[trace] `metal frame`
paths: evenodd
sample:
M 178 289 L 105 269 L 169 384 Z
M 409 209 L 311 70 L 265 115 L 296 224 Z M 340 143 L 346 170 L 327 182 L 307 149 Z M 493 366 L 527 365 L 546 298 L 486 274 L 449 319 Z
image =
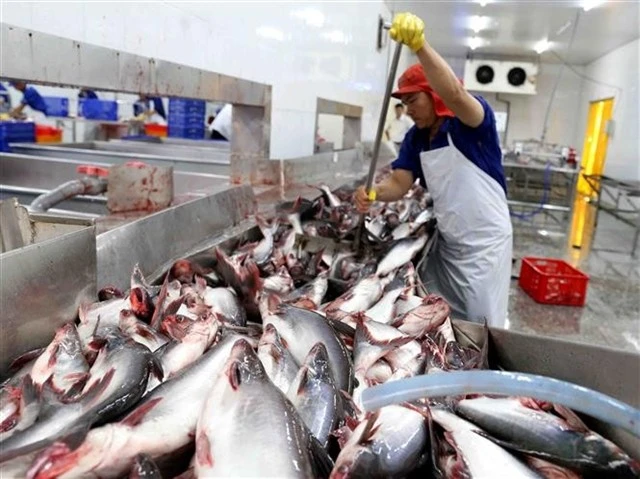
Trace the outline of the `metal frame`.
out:
M 143 93 L 233 103 L 233 135 L 231 143 L 231 173 L 233 183 L 258 182 L 262 180 L 266 170 L 258 164 L 269 157 L 270 125 L 271 119 L 271 86 L 161 60 L 141 56 L 34 31 L 2 23 L 0 27 L 2 74 L 3 78 L 61 86 L 85 87 L 96 90 L 115 91 L 137 94 Z
M 327 114 L 336 115 L 344 117 L 343 132 L 343 137 L 342 150 L 347 149 L 354 148 L 361 139 L 362 119 L 363 107 L 322 98 L 317 98 L 316 107 L 316 111 L 314 133 L 314 152 L 315 150 L 315 140 L 318 129 L 318 119 L 320 114 Z
M 635 229 L 634 236 L 630 252 L 633 257 L 636 257 L 638 242 L 640 238 L 640 183 L 617 180 L 603 175 L 589 175 L 583 174 L 582 176 L 591 188 L 596 197 L 596 212 L 595 227 L 597 227 L 599 216 L 601 210 L 606 212 Z M 639 204 L 634 203 L 630 198 L 638 198 Z M 630 214 L 631 218 L 623 216 Z M 613 202 L 608 204 L 607 200 Z

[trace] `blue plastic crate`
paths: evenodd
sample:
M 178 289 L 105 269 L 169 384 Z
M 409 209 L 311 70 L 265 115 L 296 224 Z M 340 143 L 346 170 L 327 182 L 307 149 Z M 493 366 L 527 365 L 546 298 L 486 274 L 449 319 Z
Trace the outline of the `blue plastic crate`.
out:
M 206 102 L 203 100 L 175 99 L 169 99 L 169 114 L 173 113 L 194 114 L 200 114 L 204 115 L 206 110 Z
M 205 130 L 204 126 L 190 127 L 178 127 L 170 125 L 168 127 L 168 137 L 176 137 L 192 139 L 204 139 L 205 134 Z
M 172 125 L 178 127 L 190 127 L 204 125 L 205 122 L 204 115 L 200 114 L 183 114 L 169 113 L 168 120 L 168 125 Z
M 47 107 L 47 116 L 69 117 L 69 102 L 68 98 L 62 97 L 42 97 Z
M 35 123 L 31 122 L 0 122 L 0 151 L 7 152 L 11 151 L 9 147 L 9 143 L 30 142 L 35 142 Z
M 84 118 L 89 119 L 115 121 L 117 121 L 118 117 L 118 106 L 117 101 L 93 99 L 83 99 L 79 101 L 80 113 Z

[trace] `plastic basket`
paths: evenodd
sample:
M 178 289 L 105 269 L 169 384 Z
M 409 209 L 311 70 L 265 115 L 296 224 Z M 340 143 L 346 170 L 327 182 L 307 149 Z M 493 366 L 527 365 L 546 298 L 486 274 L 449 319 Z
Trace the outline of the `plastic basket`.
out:
M 68 98 L 62 97 L 46 97 L 42 97 L 46 105 L 47 109 L 47 116 L 68 117 L 69 113 L 69 102 Z
M 0 121 L 0 151 L 6 152 L 10 152 L 9 143 L 30 142 L 35 142 L 35 124 L 31 122 Z
M 173 125 L 169 125 L 168 132 L 168 137 L 177 137 L 191 139 L 204 139 L 205 134 L 205 130 L 204 125 L 191 127 L 177 127 Z
M 103 120 L 112 121 L 117 121 L 118 117 L 118 105 L 116 101 L 93 99 L 82 99 L 79 103 L 81 115 L 87 119 Z
M 547 304 L 577 306 L 584 306 L 586 297 L 589 276 L 562 260 L 547 258 L 525 257 L 522 262 L 519 278 L 519 286 L 537 302 Z
M 148 124 L 144 125 L 145 135 L 149 136 L 164 137 L 168 136 L 167 135 L 168 128 L 166 125 L 154 124 Z
M 206 102 L 202 100 L 197 100 L 181 99 L 169 99 L 169 114 L 173 113 L 194 114 L 201 114 L 204 116 L 206 109 Z
M 46 125 L 36 125 L 35 130 L 35 139 L 37 143 L 58 143 L 62 142 L 63 131 L 54 127 Z
M 180 113 L 170 112 L 168 118 L 168 124 L 178 127 L 187 127 L 204 125 L 204 114 L 196 113 L 197 114 L 184 113 Z

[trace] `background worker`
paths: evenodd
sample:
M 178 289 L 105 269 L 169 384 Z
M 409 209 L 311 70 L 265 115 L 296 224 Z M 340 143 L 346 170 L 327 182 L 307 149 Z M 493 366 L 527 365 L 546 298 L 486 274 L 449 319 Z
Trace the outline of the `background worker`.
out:
M 386 138 L 393 142 L 395 146 L 399 149 L 406 134 L 413 125 L 413 121 L 405 114 L 405 106 L 401 103 L 395 104 L 395 116 L 389 123 L 385 131 Z
M 162 99 L 162 98 L 155 96 L 148 96 L 145 94 L 140 94 L 138 99 L 133 106 L 134 115 L 136 118 L 140 118 L 144 117 L 146 123 L 158 123 L 162 124 L 166 122 L 167 117 Z
M 34 87 L 28 85 L 23 81 L 13 81 L 9 84 L 24 94 L 20 104 L 11 110 L 9 114 L 14 118 L 19 118 L 23 116 L 23 111 L 26 106 L 28 106 L 33 110 L 41 113 L 46 116 L 47 114 L 47 106 L 43 98 Z
M 417 178 L 428 189 L 433 199 L 439 234 L 436 248 L 427 261 L 426 271 L 420 273 L 429 292 L 439 293 L 451 304 L 453 316 L 478 322 L 487 321 L 490 326 L 504 327 L 507 315 L 508 295 L 511 271 L 512 229 L 506 198 L 506 183 L 501 161 L 501 151 L 493 112 L 485 100 L 468 93 L 441 56 L 424 40 L 424 22 L 413 14 L 403 13 L 395 16 L 390 34 L 393 39 L 407 45 L 416 53 L 420 63 L 407 69 L 398 80 L 398 90 L 392 95 L 402 100 L 415 124 L 405 136 L 398 158 L 392 164 L 393 171 L 390 177 L 374 186 L 370 195 L 362 187 L 355 193 L 358 210 L 365 212 L 371 204 L 370 198 L 388 202 L 402 199 Z

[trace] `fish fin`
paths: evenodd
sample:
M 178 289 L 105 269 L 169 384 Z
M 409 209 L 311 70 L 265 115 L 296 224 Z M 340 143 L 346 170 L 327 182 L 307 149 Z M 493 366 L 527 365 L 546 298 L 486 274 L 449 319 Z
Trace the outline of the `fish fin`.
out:
M 196 439 L 196 450 L 195 457 L 197 464 L 211 468 L 214 464 L 213 458 L 211 454 L 211 447 L 209 439 L 205 432 L 201 431 L 198 435 Z
M 164 311 L 163 312 L 164 303 L 168 295 L 169 274 L 166 274 L 162 285 L 160 291 L 158 295 L 153 314 L 150 320 L 150 326 L 157 330 L 159 330 L 160 325 Z
M 359 416 L 362 412 L 355 403 L 351 395 L 347 391 L 343 390 L 339 390 L 342 406 L 343 412 L 345 416 L 345 421 L 348 422 L 349 418 Z
M 308 367 L 306 366 L 302 366 L 301 368 L 301 372 L 298 373 L 301 374 L 301 378 L 296 393 L 297 394 L 299 395 L 303 393 L 306 386 L 309 381 L 309 376 L 310 372 Z
M 98 399 L 99 399 L 100 395 L 105 391 L 112 379 L 115 374 L 115 368 L 111 368 L 105 375 L 89 387 L 89 389 L 85 392 L 83 394 L 79 400 L 83 402 L 85 405 L 89 405 Z
M 366 444 L 370 442 L 375 434 L 379 428 L 379 425 L 376 425 L 376 423 L 380 413 L 378 409 L 374 412 L 368 413 L 365 420 L 367 421 L 365 428 L 364 428 L 358 441 L 359 444 Z
M 329 478 L 334 466 L 334 462 L 320 442 L 313 436 L 309 432 L 309 450 L 312 466 L 314 473 L 314 477 L 319 478 Z
M 143 419 L 148 412 L 155 407 L 158 403 L 162 401 L 163 397 L 157 397 L 144 402 L 132 411 L 124 418 L 119 422 L 119 424 L 131 427 L 138 425 Z
M 282 298 L 276 294 L 272 293 L 267 295 L 265 302 L 267 306 L 269 312 L 275 312 L 279 309 L 281 304 L 283 304 L 282 302 Z
M 400 405 L 423 416 L 426 420 L 430 420 L 431 416 L 428 406 L 416 403 L 404 402 L 400 404 Z
M 44 418 L 50 414 L 56 414 L 57 409 L 68 403 L 75 402 L 65 398 L 53 385 L 53 376 L 50 376 L 42 385 L 40 395 L 42 403 L 39 416 Z
M 22 380 L 20 402 L 20 410 L 24 411 L 29 404 L 39 401 L 40 396 L 37 388 L 30 375 L 28 373 Z
M 370 344 L 380 346 L 401 346 L 410 342 L 413 341 L 413 338 L 399 331 L 398 331 L 396 336 L 394 337 L 382 339 L 380 338 L 376 338 L 374 333 L 371 329 L 369 322 L 364 322 L 359 325 L 364 333 L 365 337 Z
M 149 361 L 149 375 L 153 375 L 158 381 L 163 382 L 164 378 L 164 372 L 161 360 L 160 361 L 160 356 L 151 353 Z
M 354 337 L 356 332 L 354 328 L 343 322 L 332 319 L 327 317 L 327 321 L 332 328 L 333 328 L 336 333 L 342 334 L 349 337 Z
M 74 402 L 78 399 L 84 388 L 87 382 L 90 377 L 90 373 L 82 373 L 83 377 L 78 379 L 67 391 L 64 395 L 64 402 Z
M 573 411 L 566 407 L 562 405 L 554 403 L 553 408 L 556 413 L 563 418 L 572 429 L 578 432 L 587 433 L 591 431 L 580 418 Z
M 195 274 L 194 276 L 196 293 L 201 296 L 203 295 L 206 290 L 207 284 L 206 279 L 202 276 L 198 274 Z
M 9 367 L 9 374 L 15 373 L 21 368 L 30 362 L 38 357 L 44 352 L 46 348 L 39 348 L 27 352 L 19 356 L 13 360 Z

